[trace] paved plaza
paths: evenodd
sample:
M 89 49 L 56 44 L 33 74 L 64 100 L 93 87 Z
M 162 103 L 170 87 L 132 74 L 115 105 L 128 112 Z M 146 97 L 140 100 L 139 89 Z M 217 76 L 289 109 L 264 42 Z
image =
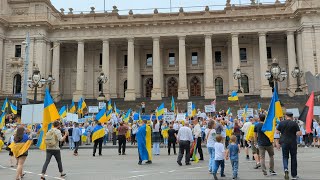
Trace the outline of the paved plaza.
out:
M 128 149 L 126 156 L 119 156 L 115 148 L 103 149 L 103 156 L 92 157 L 92 149 L 80 149 L 78 158 L 72 155 L 72 151 L 66 150 L 62 150 L 63 164 L 64 169 L 67 174 L 67 179 L 74 180 L 113 180 L 136 179 L 147 180 L 188 179 L 213 179 L 212 175 L 208 173 L 207 162 L 208 155 L 206 149 L 204 149 L 205 155 L 205 160 L 198 163 L 194 163 L 190 166 L 178 166 L 176 162 L 177 155 L 168 156 L 166 149 L 161 148 L 161 155 L 153 157 L 153 164 L 149 165 L 138 165 L 137 149 L 133 148 Z M 319 167 L 320 153 L 320 149 L 316 148 L 298 148 L 298 173 L 301 179 L 319 179 L 320 175 Z M 281 152 L 276 150 L 275 161 L 275 170 L 279 174 L 276 176 L 270 176 L 266 177 L 262 175 L 261 169 L 257 170 L 253 169 L 255 162 L 246 160 L 243 149 L 240 156 L 239 175 L 240 179 L 283 179 Z M 25 170 L 27 174 L 23 180 L 29 180 L 40 179 L 40 172 L 45 159 L 45 152 L 38 150 L 30 150 L 29 155 L 25 164 Z M 15 178 L 15 168 L 8 167 L 9 156 L 5 150 L 0 153 L 0 180 L 10 180 Z M 53 158 L 47 172 L 47 179 L 60 179 L 56 162 Z M 226 161 L 226 178 L 220 179 L 230 179 L 232 178 L 230 161 Z

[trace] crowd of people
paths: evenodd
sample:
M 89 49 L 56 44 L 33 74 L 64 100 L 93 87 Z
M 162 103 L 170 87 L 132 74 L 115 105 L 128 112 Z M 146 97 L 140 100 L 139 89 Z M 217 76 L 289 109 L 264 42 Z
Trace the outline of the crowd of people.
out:
M 52 156 L 56 159 L 61 177 L 67 176 L 63 171 L 60 151 L 62 147 L 67 147 L 72 150 L 74 156 L 79 156 L 79 146 L 84 146 L 93 143 L 93 156 L 96 156 L 96 149 L 98 148 L 98 155 L 102 156 L 102 145 L 112 141 L 112 145 L 118 145 L 118 155 L 126 155 L 126 147 L 127 143 L 138 147 L 139 165 L 145 160 L 147 165 L 152 163 L 152 155 L 156 156 L 160 155 L 160 145 L 167 149 L 168 155 L 177 155 L 176 145 L 179 149 L 177 159 L 177 164 L 182 167 L 182 161 L 184 155 L 185 157 L 185 165 L 191 165 L 190 161 L 204 160 L 202 145 L 206 144 L 209 157 L 208 171 L 213 175 L 214 179 L 218 179 L 217 174 L 220 167 L 220 177 L 225 177 L 225 160 L 230 159 L 232 170 L 232 179 L 238 179 L 239 155 L 240 151 L 245 153 L 246 160 L 250 159 L 249 149 L 252 153 L 252 158 L 256 163 L 254 169 L 261 169 L 263 175 L 276 175 L 274 167 L 274 149 L 282 149 L 283 163 L 283 168 L 286 180 L 289 178 L 289 170 L 288 165 L 289 153 L 291 160 L 291 179 L 297 179 L 297 147 L 299 144 L 306 147 L 315 146 L 319 148 L 320 130 L 320 126 L 316 120 L 313 121 L 313 133 L 306 134 L 304 128 L 304 124 L 300 121 L 294 119 L 292 113 L 287 112 L 283 119 L 278 119 L 273 142 L 268 138 L 262 130 L 263 123 L 266 117 L 263 111 L 253 117 L 244 118 L 242 117 L 237 118 L 229 114 L 227 115 L 223 110 L 215 114 L 207 114 L 207 117 L 196 117 L 186 118 L 185 121 L 164 121 L 157 118 L 152 120 L 153 114 L 151 114 L 149 120 L 139 120 L 135 121 L 131 119 L 127 122 L 122 121 L 121 116 L 117 117 L 116 119 L 103 124 L 96 121 L 82 123 L 78 123 L 55 121 L 46 136 L 46 160 L 43 166 L 41 179 L 45 179 L 45 173 Z M 2 141 L 7 145 L 6 148 L 9 152 L 11 168 L 17 165 L 17 179 L 21 179 L 24 175 L 23 170 L 23 165 L 28 153 L 27 148 L 22 154 L 15 152 L 17 144 L 22 143 L 20 149 L 29 141 L 36 146 L 40 134 L 41 124 L 29 125 L 23 125 L 10 120 L 0 132 Z M 268 170 L 265 163 L 265 153 L 267 152 L 270 160 Z M 199 158 L 194 157 L 197 151 Z M 49 140 L 50 136 L 52 140 L 51 146 Z M 203 113 L 199 110 L 198 114 Z M 14 147 L 15 151 L 10 148 Z

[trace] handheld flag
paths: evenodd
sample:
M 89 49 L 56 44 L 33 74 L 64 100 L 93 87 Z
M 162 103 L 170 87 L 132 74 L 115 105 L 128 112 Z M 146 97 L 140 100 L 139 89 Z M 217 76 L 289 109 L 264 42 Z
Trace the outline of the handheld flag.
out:
M 157 109 L 156 115 L 157 117 L 163 115 L 164 113 L 164 103 L 162 103 Z
M 194 140 L 194 141 L 191 147 L 191 151 L 190 154 L 192 154 L 192 157 L 191 157 L 194 162 L 197 163 L 199 162 L 199 160 L 196 155 L 197 147 L 196 149 L 197 145 L 197 140 Z
M 14 104 L 13 106 L 13 103 L 10 103 L 10 107 L 13 114 L 17 114 L 17 108 Z
M 8 99 L 6 98 L 2 106 L 1 111 L 4 112 L 5 112 L 6 108 L 8 108 Z
M 262 103 L 258 103 L 258 109 L 260 113 L 262 111 L 261 104 Z
M 226 115 L 230 115 L 231 111 L 231 110 L 230 106 L 226 112 Z
M 1 128 L 2 130 L 5 125 L 5 112 L 3 112 L 0 117 L 0 130 Z
M 248 112 L 248 103 L 245 107 L 244 111 L 242 115 L 244 121 L 246 121 L 247 116 Z
M 112 113 L 112 109 L 108 110 L 110 111 L 107 111 L 106 117 L 107 121 L 105 122 L 108 122 L 111 118 Z
M 70 112 L 71 113 L 75 113 L 76 111 L 76 107 L 74 101 L 72 99 L 72 104 L 71 105 L 69 113 Z
M 312 128 L 313 122 L 312 123 L 314 116 L 314 92 L 312 92 L 299 118 L 299 120 L 303 121 L 305 125 L 305 127 L 306 133 L 310 133 L 312 132 Z M 319 131 L 318 133 L 320 133 Z
M 111 110 L 112 109 L 111 100 L 111 99 L 108 101 L 107 110 Z
M 83 114 L 83 109 L 85 109 L 87 107 L 85 101 L 84 102 L 83 98 L 80 98 L 79 102 L 78 103 L 78 112 L 79 114 Z
M 172 95 L 171 104 L 171 111 L 175 112 L 175 104 L 173 96 Z
M 123 119 L 124 122 L 128 122 L 130 117 L 131 111 L 131 109 L 129 109 Z
M 228 97 L 228 100 L 231 101 L 238 101 L 238 96 L 236 91 L 232 91 L 231 94 L 232 95 Z
M 93 130 L 92 133 L 92 139 L 93 143 L 94 141 L 103 137 L 104 137 L 105 133 L 105 131 L 103 127 L 104 126 L 96 125 Z
M 105 107 L 101 109 L 96 116 L 95 119 L 100 122 L 103 123 L 107 122 L 106 111 Z
M 46 89 L 45 94 L 44 104 L 43 119 L 42 126 L 42 130 L 40 133 L 38 140 L 37 147 L 42 150 L 45 150 L 46 148 L 44 140 L 45 140 L 46 133 L 51 129 L 52 123 L 53 122 L 56 120 L 60 119 L 60 116 L 53 101 L 48 89 Z
M 192 104 L 192 117 L 195 117 L 197 113 L 195 104 L 193 102 Z
M 274 140 L 274 133 L 276 125 L 276 120 L 283 116 L 283 114 L 280 102 L 276 91 L 274 91 L 273 96 L 270 103 L 267 116 L 262 127 L 262 132 L 269 138 L 270 142 L 273 142 Z
M 67 114 L 67 111 L 66 106 L 64 106 L 60 109 L 59 114 L 61 118 L 65 118 Z
M 114 104 L 114 111 L 117 117 L 118 115 L 119 117 L 120 112 L 119 108 L 118 110 L 115 103 Z

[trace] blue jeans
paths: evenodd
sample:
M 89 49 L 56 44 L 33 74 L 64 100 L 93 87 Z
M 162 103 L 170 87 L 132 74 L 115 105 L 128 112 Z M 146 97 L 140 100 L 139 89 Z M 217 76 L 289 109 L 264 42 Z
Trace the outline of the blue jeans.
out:
M 214 147 L 208 147 L 209 159 L 209 170 L 211 173 L 214 169 L 215 163 L 215 151 Z
M 221 176 L 224 175 L 224 169 L 225 165 L 224 160 L 215 160 L 215 163 L 214 170 L 213 174 L 216 174 L 218 170 L 219 166 L 221 166 Z
M 75 146 L 74 143 L 72 136 L 68 136 L 69 145 L 69 149 L 74 149 Z
M 163 138 L 164 142 L 164 145 L 167 146 L 168 144 L 168 138 Z
M 160 154 L 160 143 L 153 143 L 153 154 L 156 155 Z
M 238 160 L 231 160 L 232 169 L 233 175 L 233 177 L 237 177 L 238 175 Z
M 289 154 L 290 152 L 291 162 L 291 173 L 292 177 L 298 176 L 297 175 L 297 144 L 293 143 L 289 144 L 283 143 L 282 146 L 283 164 L 284 170 L 288 170 L 288 164 Z
M 105 134 L 103 141 L 103 142 L 105 146 L 108 140 L 108 134 Z

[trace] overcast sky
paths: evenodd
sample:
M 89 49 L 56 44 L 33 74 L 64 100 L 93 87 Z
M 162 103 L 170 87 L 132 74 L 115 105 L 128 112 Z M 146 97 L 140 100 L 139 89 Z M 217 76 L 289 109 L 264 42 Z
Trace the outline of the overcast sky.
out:
M 104 1 L 105 1 L 105 10 L 111 10 L 113 5 L 117 6 L 119 10 L 123 10 L 122 14 L 127 13 L 129 9 L 151 9 L 158 8 L 160 12 L 168 12 L 170 7 L 170 0 L 55 0 L 51 0 L 52 4 L 59 10 L 60 8 L 64 8 L 66 12 L 70 10 L 67 9 L 73 7 L 75 13 L 83 11 L 90 11 L 90 7 L 94 6 L 96 9 L 96 11 L 104 11 Z M 192 7 L 194 8 L 184 8 L 186 11 L 203 10 L 203 7 L 194 7 L 195 6 L 210 6 L 210 9 L 223 9 L 223 7 L 226 3 L 226 0 L 171 0 L 172 7 Z M 251 2 L 250 0 L 231 0 L 231 4 L 247 4 Z M 152 12 L 152 10 L 137 10 L 133 13 L 148 13 Z M 273 3 L 276 1 L 274 0 L 259 0 L 260 2 Z M 178 9 L 173 9 L 173 11 L 178 11 Z M 163 9 L 160 8 L 167 8 L 167 10 Z M 255 1 L 258 2 L 258 0 Z M 280 1 L 286 1 L 282 0 Z

